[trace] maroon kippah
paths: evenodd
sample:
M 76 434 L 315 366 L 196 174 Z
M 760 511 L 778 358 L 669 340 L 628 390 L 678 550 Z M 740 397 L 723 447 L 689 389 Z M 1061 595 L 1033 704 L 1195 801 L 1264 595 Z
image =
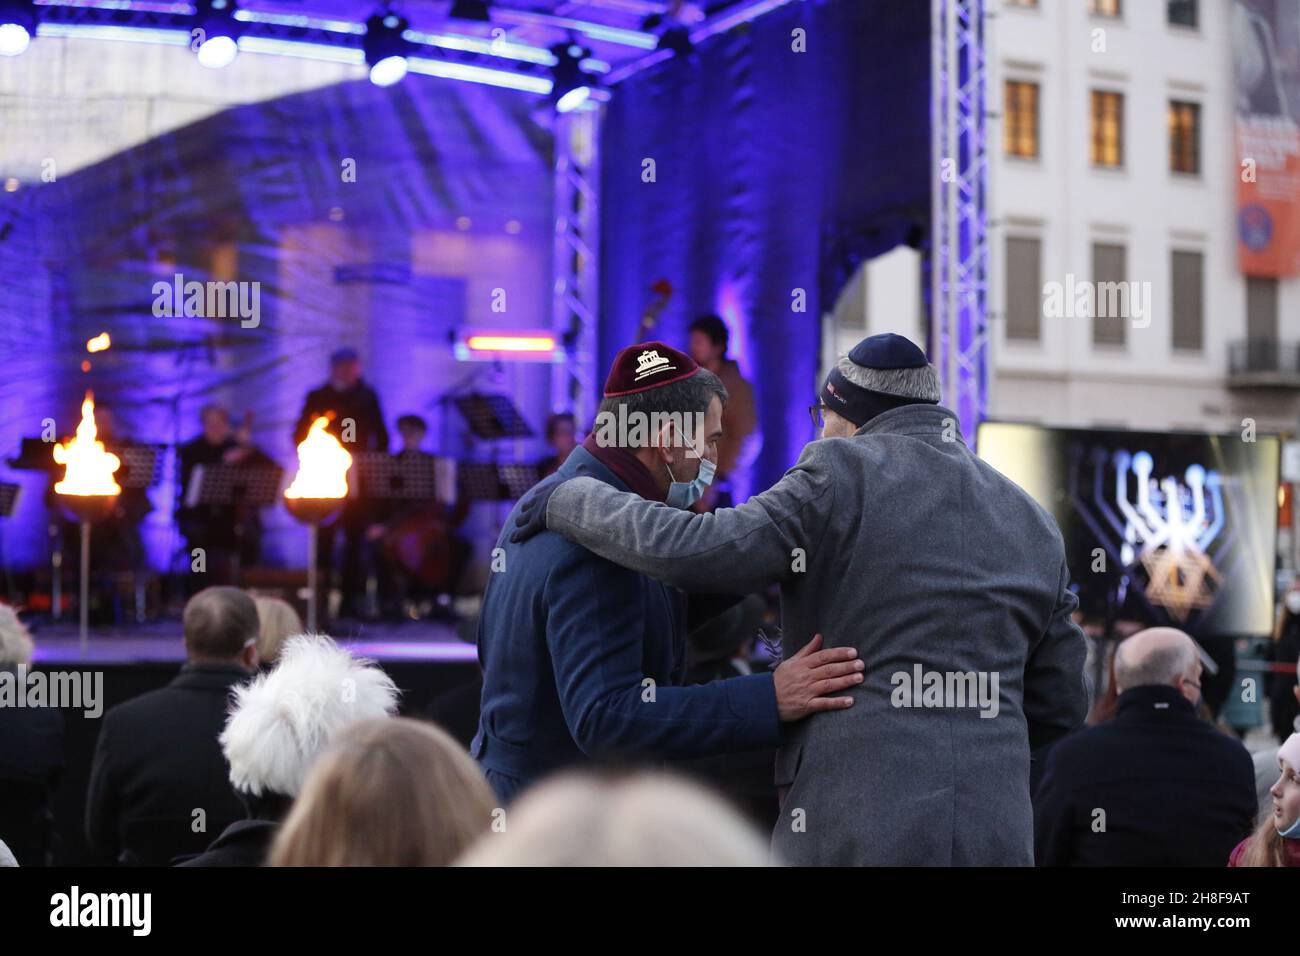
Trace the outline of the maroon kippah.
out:
M 689 355 L 661 342 L 651 341 L 626 347 L 617 354 L 605 383 L 604 397 L 614 397 L 636 393 L 659 387 L 691 377 L 699 371 L 699 366 Z

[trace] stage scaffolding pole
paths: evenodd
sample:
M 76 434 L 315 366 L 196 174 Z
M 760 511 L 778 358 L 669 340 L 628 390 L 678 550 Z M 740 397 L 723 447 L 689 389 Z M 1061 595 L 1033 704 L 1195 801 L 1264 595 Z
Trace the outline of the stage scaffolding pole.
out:
M 555 166 L 552 328 L 563 345 L 565 361 L 552 367 L 551 404 L 553 411 L 573 411 L 578 431 L 586 431 L 595 415 L 597 328 L 599 305 L 599 136 L 603 107 L 593 102 L 590 108 L 556 116 L 554 130 Z
M 958 414 L 966 441 L 973 446 L 977 426 L 988 414 L 992 372 L 990 324 L 989 199 L 988 70 L 985 0 L 932 0 L 932 215 L 930 337 L 932 357 L 940 375 L 944 404 Z

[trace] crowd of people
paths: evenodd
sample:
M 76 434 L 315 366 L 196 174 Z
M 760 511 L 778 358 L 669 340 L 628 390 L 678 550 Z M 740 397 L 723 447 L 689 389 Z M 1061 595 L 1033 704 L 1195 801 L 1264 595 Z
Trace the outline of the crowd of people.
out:
M 446 865 L 811 865 L 1300 866 L 1300 731 L 1278 726 L 1279 747 L 1254 755 L 1207 717 L 1201 692 L 1203 650 L 1181 629 L 1151 627 L 1118 642 L 1109 661 L 1111 707 L 1090 709 L 1086 647 L 1060 532 L 1045 509 L 967 449 L 923 351 L 898 335 L 866 338 L 830 371 L 811 414 L 823 433 L 776 485 L 735 508 L 697 509 L 717 472 L 729 386 L 690 355 L 658 341 L 628 346 L 613 360 L 598 420 L 654 423 L 613 439 L 601 428 L 573 447 L 511 513 L 497 541 L 502 570 L 491 577 L 476 626 L 482 689 L 476 734 L 467 750 L 438 726 L 399 715 L 400 691 L 382 669 L 321 634 L 305 634 L 291 607 L 228 587 L 205 588 L 188 600 L 181 623 L 187 662 L 171 683 L 111 708 L 103 717 L 89 778 L 84 827 L 89 846 L 104 863 L 189 866 Z M 40 862 L 51 822 L 44 801 L 63 768 L 58 711 L 0 707 L 0 836 L 20 863 Z M 686 594 L 749 595 L 780 589 L 783 641 L 776 667 L 691 675 Z M 663 772 L 666 764 L 758 751 L 774 752 L 777 811 L 769 839 L 715 792 Z M 27 667 L 33 646 L 16 614 L 0 606 L 0 667 Z M 714 608 L 753 624 L 740 597 Z
M 722 799 L 687 779 L 662 772 L 598 768 L 554 774 L 503 807 L 480 766 L 453 738 L 431 722 L 397 716 L 400 692 L 384 671 L 322 635 L 304 634 L 291 606 L 215 586 L 195 595 L 186 606 L 182 632 L 188 661 L 173 682 L 107 711 L 95 755 L 85 822 L 88 839 L 104 863 L 187 867 L 286 866 L 464 866 L 767 865 L 774 861 L 766 838 Z M 1196 713 L 1200 663 L 1192 639 L 1172 629 L 1150 629 L 1123 641 L 1114 657 L 1119 705 L 1113 718 L 1058 740 L 1036 761 L 1035 842 L 1038 865 L 1295 866 L 1300 858 L 1300 733 L 1260 756 L 1274 765 L 1271 780 L 1257 796 L 1253 761 L 1239 742 Z M 14 795 L 54 781 L 61 766 L 58 710 L 0 709 L 0 865 L 40 864 L 41 816 Z M 0 606 L 0 667 L 30 664 L 31 641 L 13 609 Z

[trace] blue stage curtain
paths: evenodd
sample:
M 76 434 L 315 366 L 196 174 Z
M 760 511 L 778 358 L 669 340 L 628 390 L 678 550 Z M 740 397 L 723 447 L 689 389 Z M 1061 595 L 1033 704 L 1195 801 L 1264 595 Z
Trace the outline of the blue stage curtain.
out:
M 677 291 L 652 337 L 683 346 L 691 319 L 717 311 L 732 329 L 733 354 L 754 386 L 763 443 L 755 468 L 753 491 L 769 487 L 793 463 L 813 433 L 805 408 L 815 399 L 821 316 L 860 263 L 903 242 L 923 245 L 930 217 L 929 68 L 929 3 L 891 0 L 827 0 L 788 5 L 705 43 L 687 60 L 676 58 L 618 84 L 607 112 L 602 142 L 600 362 L 604 371 L 618 349 L 632 343 L 653 282 L 666 277 Z M 647 159 L 654 161 L 655 182 L 642 181 Z M 801 289 L 805 311 L 793 311 Z M 795 52 L 801 32 L 807 51 Z
M 212 401 L 255 414 L 254 440 L 291 472 L 297 466 L 291 432 L 306 391 L 325 381 L 329 352 L 347 343 L 363 352 L 366 379 L 378 389 L 390 428 L 399 413 L 422 413 L 431 421 L 430 447 L 461 458 L 458 419 L 444 427 L 438 395 L 474 372 L 486 373 L 479 387 L 509 393 L 526 409 L 546 408 L 550 371 L 544 364 L 507 368 L 494 382 L 490 365 L 455 363 L 448 336 L 456 326 L 544 328 L 550 325 L 553 163 L 551 134 L 531 118 L 539 100 L 510 91 L 415 76 L 391 90 L 350 82 L 227 110 L 48 183 L 25 188 L 0 204 L 0 346 L 7 373 L 0 377 L 0 455 L 11 456 L 24 436 L 40 436 L 45 418 L 64 436 L 74 430 L 83 391 L 93 387 L 103 420 L 110 411 L 118 434 L 146 442 L 181 442 L 197 434 L 199 407 Z M 238 319 L 155 315 L 154 283 L 184 280 L 258 282 L 261 314 L 257 327 L 245 327 Z M 22 482 L 19 515 L 0 526 L 10 568 L 28 568 L 48 562 L 42 476 L 5 470 L 3 478 Z M 171 461 L 163 483 L 149 493 L 155 510 L 143 529 L 154 568 L 175 560 Z M 278 509 L 268 509 L 267 558 L 302 566 L 301 529 Z M 115 341 L 111 352 L 86 356 L 85 340 L 107 329 Z M 51 119 L 50 140 L 59 138 L 56 117 Z

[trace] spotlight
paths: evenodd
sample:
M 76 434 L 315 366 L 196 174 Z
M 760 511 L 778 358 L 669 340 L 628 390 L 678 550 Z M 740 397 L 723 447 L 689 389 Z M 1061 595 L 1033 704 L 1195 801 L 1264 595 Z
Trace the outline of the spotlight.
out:
M 557 112 L 566 113 L 574 111 L 591 98 L 593 90 L 593 78 L 581 69 L 581 62 L 590 56 L 590 51 L 573 41 L 550 48 L 556 59 L 556 63 L 553 68 L 553 89 L 552 94 Z
M 36 29 L 36 17 L 33 4 L 27 0 L 0 0 L 0 56 L 16 56 L 25 52 Z
M 372 15 L 366 22 L 366 30 L 363 41 L 363 48 L 371 82 L 380 87 L 390 86 L 400 81 L 408 71 L 407 57 L 413 46 L 402 36 L 408 25 L 407 20 L 385 9 Z
M 485 0 L 455 0 L 449 13 L 449 17 L 454 19 L 484 22 L 490 22 L 489 3 Z
M 194 30 L 201 39 L 197 51 L 197 57 L 200 64 L 208 68 L 221 69 L 234 61 L 238 53 L 237 41 L 242 29 L 241 25 L 234 17 L 236 6 L 234 0 L 197 0 L 194 22 Z
M 694 48 L 690 36 L 690 29 L 685 22 L 668 13 L 648 15 L 643 21 L 641 26 L 643 31 L 656 34 L 659 38 L 657 49 L 670 51 L 680 57 L 690 56 Z

